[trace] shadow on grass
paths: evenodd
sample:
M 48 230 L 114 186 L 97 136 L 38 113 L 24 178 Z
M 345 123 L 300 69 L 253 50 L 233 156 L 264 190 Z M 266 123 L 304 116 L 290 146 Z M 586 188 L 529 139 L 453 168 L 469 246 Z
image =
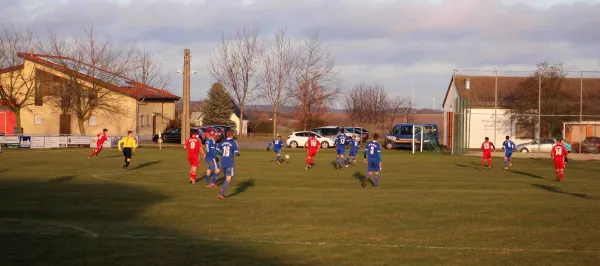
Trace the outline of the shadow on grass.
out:
M 48 182 L 63 182 L 73 178 L 69 175 L 52 177 L 40 176 L 35 182 L 30 180 L 2 180 L 5 187 L 0 194 L 0 201 L 8 204 L 0 204 L 0 258 L 4 265 L 71 265 L 213 265 L 289 265 L 298 260 L 292 253 L 284 250 L 277 252 L 266 251 L 262 246 L 218 240 L 229 237 L 235 240 L 235 236 L 214 234 L 207 231 L 192 233 L 180 226 L 175 226 L 178 222 L 193 223 L 190 217 L 166 216 L 155 208 L 159 203 L 172 200 L 170 195 L 175 195 L 181 191 L 166 194 L 141 187 L 112 183 L 96 182 L 86 183 L 87 179 L 64 186 L 47 185 Z M 253 184 L 253 180 L 240 183 L 236 192 L 241 193 Z M 158 220 L 150 224 L 141 221 L 146 219 L 150 215 Z M 189 250 L 203 250 L 201 255 Z M 77 254 L 76 259 L 70 254 Z
M 585 194 L 578 193 L 574 193 L 563 191 L 560 189 L 556 187 L 547 185 L 539 184 L 532 184 L 532 186 L 551 192 L 561 194 L 569 195 L 575 197 L 586 199 L 592 199 L 592 197 Z
M 72 175 L 68 176 L 63 176 L 52 179 L 49 181 L 47 182 L 50 183 L 58 183 L 67 182 L 72 180 L 76 178 L 76 176 Z
M 533 178 L 540 179 L 544 179 L 544 177 L 542 176 L 537 175 L 521 171 L 515 170 L 507 170 L 512 173 L 521 175 Z
M 158 161 L 154 161 L 146 162 L 140 164 L 134 169 L 138 169 L 153 165 L 155 165 L 161 162 L 159 159 Z
M 253 187 L 255 186 L 255 182 L 254 179 L 250 179 L 242 182 L 237 185 L 235 191 L 226 197 L 234 197 L 246 191 L 248 188 Z
M 462 164 L 455 164 L 455 166 L 465 168 L 472 168 L 479 171 L 481 170 L 481 169 L 480 165 L 479 167 L 472 167 Z
M 358 171 L 354 173 L 353 176 L 356 179 L 361 183 L 366 179 L 366 176 Z M 369 183 L 374 186 L 374 184 L 372 180 L 370 179 L 368 179 L 368 183 Z
M 123 157 L 123 155 L 119 154 L 115 155 L 105 156 L 101 156 L 101 157 L 99 155 L 100 158 L 105 159 L 115 158 L 119 157 Z

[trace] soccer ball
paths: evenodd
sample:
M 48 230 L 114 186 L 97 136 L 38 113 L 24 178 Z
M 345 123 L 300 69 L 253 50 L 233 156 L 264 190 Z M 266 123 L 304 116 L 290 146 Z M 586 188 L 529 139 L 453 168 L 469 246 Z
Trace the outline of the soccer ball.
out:
M 289 155 L 285 155 L 284 157 L 285 159 L 289 159 L 291 157 Z

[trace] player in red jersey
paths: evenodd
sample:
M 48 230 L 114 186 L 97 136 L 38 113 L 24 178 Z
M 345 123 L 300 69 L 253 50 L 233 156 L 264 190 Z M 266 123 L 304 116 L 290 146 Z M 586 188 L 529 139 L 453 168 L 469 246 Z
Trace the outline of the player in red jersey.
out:
M 107 134 L 108 130 L 109 129 L 103 129 L 103 132 L 98 134 L 97 135 L 97 139 L 96 148 L 89 156 L 89 158 L 92 158 L 93 155 L 98 156 L 101 151 L 102 151 L 104 142 L 108 140 Z
M 188 161 L 190 165 L 190 183 L 195 185 L 197 175 L 196 171 L 199 166 L 199 152 L 203 153 L 203 157 L 207 157 L 206 156 L 205 152 L 202 146 L 202 142 L 198 136 L 198 131 L 193 131 L 190 138 L 187 139 L 184 148 L 188 150 Z
M 305 147 L 308 149 L 306 159 L 306 165 L 305 169 L 307 169 L 312 168 L 312 167 L 314 163 L 314 158 L 318 152 L 320 148 L 320 142 L 316 139 L 316 135 L 314 133 L 310 133 L 310 137 L 308 141 L 305 143 Z
M 554 161 L 556 177 L 557 182 L 562 182 L 564 177 L 565 161 L 565 157 L 566 157 L 568 153 L 567 149 L 563 146 L 563 141 L 562 139 L 558 139 L 556 145 L 554 145 L 551 151 L 551 157 Z
M 493 143 L 489 141 L 489 137 L 485 137 L 485 141 L 482 143 L 481 148 L 483 152 L 482 163 L 482 167 L 486 167 L 485 166 L 486 159 L 488 162 L 488 169 L 492 167 L 492 157 L 491 153 L 492 149 L 495 151 L 495 147 Z

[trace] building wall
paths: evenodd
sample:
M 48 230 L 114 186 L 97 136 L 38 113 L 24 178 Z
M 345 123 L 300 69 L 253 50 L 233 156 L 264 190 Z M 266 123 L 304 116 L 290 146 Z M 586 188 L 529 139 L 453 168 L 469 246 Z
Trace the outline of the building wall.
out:
M 235 124 L 234 129 L 236 130 L 236 134 L 240 134 L 241 133 L 237 132 L 240 121 L 239 117 L 234 113 L 233 112 L 230 118 Z M 244 120 L 244 123 L 242 129 L 242 135 L 247 134 L 247 132 L 248 120 Z M 196 122 L 197 126 L 202 126 L 202 117 L 201 116 L 197 117 L 197 120 L 191 122 Z
M 444 126 L 443 143 L 444 145 L 448 145 L 448 137 L 447 139 L 448 132 L 452 127 L 449 128 L 448 121 L 448 116 L 450 112 L 455 112 L 454 105 L 454 103 L 456 99 L 456 87 L 453 80 L 451 85 L 445 102 L 443 107 L 444 115 Z
M 140 103 L 139 104 L 138 135 L 142 137 L 147 137 L 152 136 L 158 133 L 158 131 L 164 131 L 168 124 L 170 120 L 175 118 L 175 102 L 151 102 L 145 101 Z M 156 125 L 153 125 L 154 117 L 156 117 Z
M 473 108 L 468 116 L 470 127 L 468 131 L 470 139 L 469 140 L 469 148 L 477 149 L 481 147 L 481 144 L 486 136 L 495 144 L 497 149 L 501 149 L 501 145 L 505 139 L 505 136 L 511 136 L 511 139 L 517 144 L 528 142 L 534 139 L 530 138 L 515 138 L 516 132 L 516 122 L 511 120 L 509 115 L 506 114 L 506 109 L 497 109 L 495 112 L 494 109 L 477 109 Z

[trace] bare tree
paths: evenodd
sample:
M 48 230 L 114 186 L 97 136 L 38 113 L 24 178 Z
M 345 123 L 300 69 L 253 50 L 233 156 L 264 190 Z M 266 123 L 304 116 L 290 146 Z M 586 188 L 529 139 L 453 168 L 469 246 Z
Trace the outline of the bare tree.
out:
M 313 121 L 317 121 L 322 114 L 327 110 L 327 103 L 334 103 L 340 91 L 339 83 L 339 76 L 335 71 L 333 62 L 330 58 L 328 51 L 323 47 L 316 34 L 305 40 L 299 52 L 298 61 L 295 77 L 295 85 L 291 94 L 296 101 L 296 111 L 299 122 L 299 128 L 306 130 Z
M 44 99 L 42 94 L 36 89 L 35 74 L 33 70 L 25 69 L 23 59 L 17 55 L 21 52 L 27 51 L 32 48 L 34 44 L 35 36 L 31 29 L 17 29 L 12 25 L 6 25 L 2 24 L 0 28 L 0 99 L 3 105 L 16 115 L 16 124 L 19 134 L 22 134 L 21 117 L 21 110 L 30 106 L 37 105 L 41 105 Z
M 259 28 L 256 24 L 251 27 L 242 26 L 237 29 L 236 34 L 233 39 L 227 40 L 223 34 L 219 48 L 211 58 L 208 68 L 210 73 L 218 82 L 222 84 L 231 95 L 233 99 L 238 106 L 240 111 L 240 122 L 238 126 L 238 132 L 242 133 L 245 104 L 254 100 L 255 92 L 259 84 L 258 80 L 256 76 L 260 66 L 261 60 L 261 48 L 258 40 Z
M 285 104 L 289 99 L 288 94 L 292 89 L 294 78 L 294 72 L 296 65 L 296 58 L 297 50 L 292 44 L 290 38 L 286 37 L 286 31 L 282 29 L 275 33 L 275 43 L 269 52 L 264 56 L 262 61 L 261 82 L 261 86 L 262 96 L 267 99 L 272 106 L 273 110 L 273 135 L 277 135 L 277 116 L 279 111 L 279 107 Z
M 170 83 L 170 75 L 164 74 L 163 70 L 163 66 L 161 62 L 156 59 L 151 51 L 144 49 L 140 49 L 135 51 L 132 60 L 132 71 L 128 75 L 132 80 L 136 81 L 148 86 L 162 90 L 170 91 L 169 87 Z
M 389 101 L 388 111 L 390 122 L 390 128 L 394 127 L 395 120 L 399 115 L 403 114 L 407 115 L 406 111 L 409 110 L 412 104 L 411 99 L 407 97 L 397 96 L 396 97 Z M 408 117 L 409 116 L 405 116 L 405 121 L 407 124 Z
M 123 97 L 118 93 L 107 88 L 112 87 L 118 87 L 122 89 L 133 88 L 131 81 L 127 76 L 134 71 L 134 51 L 126 44 L 114 45 L 109 36 L 100 39 L 96 37 L 93 26 L 84 30 L 84 35 L 75 38 L 70 42 L 65 42 L 61 49 L 55 49 L 53 61 L 65 68 L 65 91 L 74 94 L 73 107 L 73 113 L 77 117 L 80 134 L 86 134 L 85 123 L 92 115 L 99 114 L 114 116 L 124 116 L 128 114 L 122 101 Z M 56 36 L 50 38 L 57 40 Z

